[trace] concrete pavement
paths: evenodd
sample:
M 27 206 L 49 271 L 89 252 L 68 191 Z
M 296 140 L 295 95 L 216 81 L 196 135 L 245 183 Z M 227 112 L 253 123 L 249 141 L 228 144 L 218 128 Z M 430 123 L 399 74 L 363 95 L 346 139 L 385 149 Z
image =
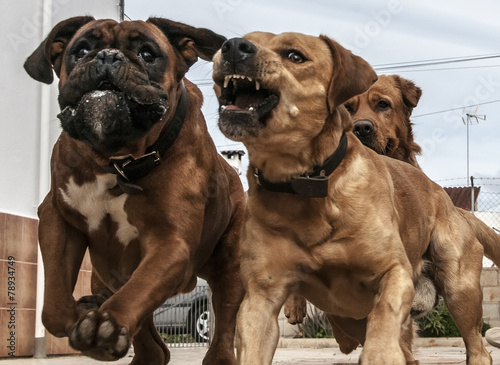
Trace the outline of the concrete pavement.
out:
M 303 364 L 308 365 L 334 365 L 357 364 L 361 348 L 348 355 L 342 354 L 334 340 L 281 340 L 272 364 L 289 365 Z M 417 339 L 414 348 L 415 357 L 424 365 L 452 365 L 465 364 L 465 350 L 461 339 Z M 122 365 L 129 364 L 133 355 L 132 350 L 128 356 L 115 362 L 99 362 L 83 356 L 59 356 L 42 359 L 25 358 L 5 359 L 0 359 L 0 365 L 98 365 L 109 364 Z M 171 348 L 171 361 L 169 365 L 196 365 L 201 363 L 207 347 L 196 347 L 194 348 Z M 500 349 L 489 346 L 486 347 L 493 357 L 493 365 L 500 365 Z

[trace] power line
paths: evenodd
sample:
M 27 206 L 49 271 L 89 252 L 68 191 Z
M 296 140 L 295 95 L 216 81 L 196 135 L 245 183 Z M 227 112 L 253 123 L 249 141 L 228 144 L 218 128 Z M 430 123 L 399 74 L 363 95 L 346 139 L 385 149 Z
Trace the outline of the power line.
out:
M 480 105 L 484 105 L 489 104 L 500 102 L 500 99 L 496 100 L 495 100 L 487 102 L 481 103 L 465 106 L 458 107 L 445 110 L 437 111 L 423 114 L 412 116 L 412 119 L 426 116 L 438 114 L 447 112 L 451 111 L 460 110 L 464 108 L 468 108 Z
M 424 60 L 411 61 L 374 65 L 373 68 L 378 71 L 385 71 L 415 67 L 423 67 L 435 65 L 441 65 L 489 59 L 500 58 L 500 54 L 489 54 L 487 55 L 482 55 L 458 57 L 441 58 Z M 485 65 L 483 66 L 475 66 L 451 68 L 416 70 L 403 70 L 400 72 L 418 72 L 427 71 L 450 70 L 456 69 L 477 68 L 500 67 L 500 65 Z M 205 79 L 193 80 L 191 81 L 199 86 L 213 85 L 213 81 L 209 78 Z
M 500 54 L 492 54 L 490 55 L 476 56 L 456 58 L 450 58 L 429 60 L 404 62 L 388 64 L 376 65 L 372 67 L 376 70 L 388 70 L 404 68 L 415 67 L 421 67 L 435 65 L 450 64 L 455 63 L 466 62 L 496 58 L 500 58 Z
M 399 73 L 408 72 L 421 72 L 438 71 L 457 70 L 472 69 L 493 68 L 500 67 L 500 65 L 484 65 L 482 66 L 473 66 L 459 67 L 441 68 L 421 69 L 422 70 L 415 69 L 411 70 L 402 70 L 398 71 Z

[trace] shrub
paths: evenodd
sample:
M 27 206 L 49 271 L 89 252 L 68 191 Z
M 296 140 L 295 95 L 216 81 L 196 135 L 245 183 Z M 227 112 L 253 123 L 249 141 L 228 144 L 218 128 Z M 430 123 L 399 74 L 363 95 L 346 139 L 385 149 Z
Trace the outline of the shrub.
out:
M 416 323 L 419 328 L 418 334 L 422 337 L 462 337 L 442 299 L 439 304 L 425 316 L 417 320 Z M 490 328 L 489 324 L 483 322 L 482 334 L 484 335 L 485 331 Z
M 299 331 L 303 333 L 303 337 L 308 338 L 332 338 L 333 336 L 331 326 L 326 317 L 323 311 L 320 310 L 310 304 L 308 304 L 307 314 L 302 324 L 298 324 Z

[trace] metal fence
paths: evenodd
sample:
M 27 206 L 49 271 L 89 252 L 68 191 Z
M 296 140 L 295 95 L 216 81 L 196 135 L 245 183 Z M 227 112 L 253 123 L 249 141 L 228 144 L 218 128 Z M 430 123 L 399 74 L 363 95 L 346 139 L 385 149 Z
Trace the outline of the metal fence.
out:
M 476 210 L 474 212 L 475 215 L 499 233 L 500 233 L 500 178 L 474 178 L 474 185 L 481 188 L 477 198 Z
M 484 222 L 499 234 L 500 234 L 500 178 L 486 177 L 472 177 L 470 180 L 469 185 L 467 180 L 462 178 L 442 180 L 439 182 L 442 186 L 459 187 L 466 190 L 470 187 L 470 191 L 467 199 L 471 199 L 475 202 L 474 207 L 473 214 Z M 488 267 L 494 266 L 493 262 L 484 257 L 483 266 Z M 479 190 L 472 189 L 472 185 L 477 188 L 479 188 Z M 469 210 L 471 205 L 469 204 Z
M 193 291 L 187 294 L 181 294 L 169 299 L 159 308 L 154 313 L 154 322 L 157 329 L 163 339 L 169 347 L 195 347 L 209 345 L 213 331 L 213 313 L 210 290 L 205 281 L 199 279 L 199 283 Z

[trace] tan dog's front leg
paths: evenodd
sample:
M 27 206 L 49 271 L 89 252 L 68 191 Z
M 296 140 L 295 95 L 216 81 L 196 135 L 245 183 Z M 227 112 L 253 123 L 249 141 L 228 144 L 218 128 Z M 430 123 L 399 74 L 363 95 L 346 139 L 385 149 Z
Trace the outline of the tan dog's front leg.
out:
M 366 339 L 360 361 L 364 365 L 405 365 L 406 361 L 399 342 L 402 325 L 409 315 L 414 295 L 414 286 L 409 272 L 401 265 L 396 265 L 381 278 L 379 285 L 379 291 L 375 299 L 375 305 L 367 319 Z
M 250 283 L 245 297 L 238 313 L 237 322 L 238 350 L 237 352 L 238 364 L 243 365 L 270 365 L 272 361 L 279 337 L 278 315 L 288 293 L 284 286 L 266 286 Z

